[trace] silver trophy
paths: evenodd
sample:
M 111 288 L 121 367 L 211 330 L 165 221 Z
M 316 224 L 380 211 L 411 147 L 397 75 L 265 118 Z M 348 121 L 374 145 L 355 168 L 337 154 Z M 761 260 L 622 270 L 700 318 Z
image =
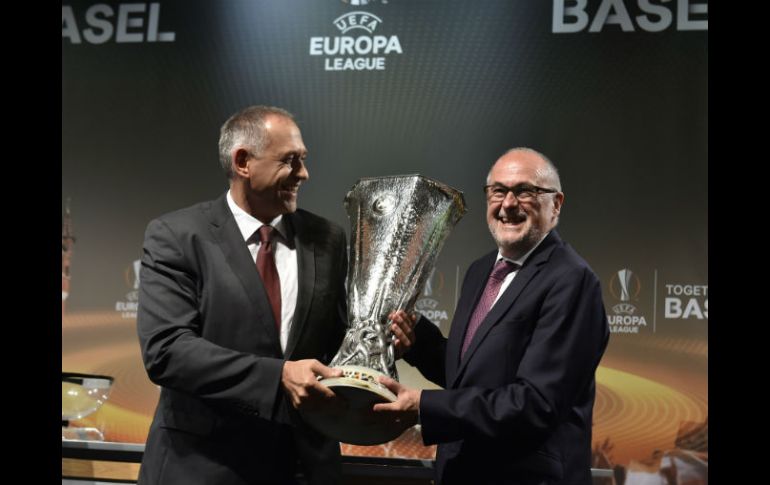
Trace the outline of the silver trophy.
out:
M 435 260 L 450 231 L 466 211 L 462 192 L 441 183 L 418 175 L 361 178 L 346 195 L 345 204 L 351 223 L 350 261 L 348 275 L 348 329 L 340 349 L 329 365 L 343 370 L 343 377 L 327 379 L 320 381 L 345 400 L 347 407 L 304 413 L 305 420 L 321 432 L 344 443 L 367 445 L 384 443 L 398 437 L 402 431 L 374 413 L 372 409 L 375 403 L 396 401 L 396 396 L 377 381 L 380 375 L 398 379 L 388 313 L 401 309 L 410 313 L 434 267 Z

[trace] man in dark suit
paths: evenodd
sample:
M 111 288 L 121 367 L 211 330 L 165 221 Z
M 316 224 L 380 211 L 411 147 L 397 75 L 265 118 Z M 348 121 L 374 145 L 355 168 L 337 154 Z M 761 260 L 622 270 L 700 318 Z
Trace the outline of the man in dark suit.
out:
M 161 387 L 160 399 L 149 433 L 139 478 L 139 484 L 295 484 L 298 475 L 311 484 L 338 483 L 341 472 L 339 444 L 320 436 L 302 423 L 294 407 L 335 405 L 334 393 L 316 381 L 317 376 L 338 377 L 342 372 L 325 367 L 339 348 L 346 328 L 345 281 L 347 263 L 345 235 L 341 227 L 297 207 L 297 190 L 309 177 L 305 162 L 307 152 L 299 129 L 288 112 L 274 107 L 252 106 L 234 115 L 222 126 L 219 147 L 221 163 L 229 179 L 230 190 L 220 198 L 162 216 L 148 224 L 143 251 L 137 325 L 143 358 L 150 379 Z
M 407 426 L 419 421 L 425 444 L 438 444 L 436 465 L 437 479 L 442 484 L 590 484 L 591 427 L 595 390 L 595 371 L 607 345 L 609 334 L 599 281 L 590 266 L 554 231 L 564 199 L 557 170 L 545 156 L 526 147 L 507 151 L 492 167 L 485 188 L 488 225 L 498 248 L 472 263 L 466 274 L 448 339 L 429 321 L 422 317 L 411 331 L 414 319 L 399 311 L 394 316 L 393 331 L 401 344 L 409 348 L 403 357 L 444 390 L 415 390 L 386 378 L 382 380 L 398 397 L 395 403 L 375 405 L 375 411 L 399 413 Z

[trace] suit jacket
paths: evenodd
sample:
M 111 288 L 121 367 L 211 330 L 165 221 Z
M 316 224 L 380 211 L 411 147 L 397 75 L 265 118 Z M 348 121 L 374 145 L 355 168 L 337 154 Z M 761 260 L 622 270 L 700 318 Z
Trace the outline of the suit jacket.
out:
M 139 479 L 139 484 L 208 484 L 291 483 L 298 457 L 311 483 L 337 483 L 341 472 L 339 443 L 327 440 L 304 425 L 285 396 L 280 384 L 284 360 L 315 358 L 327 364 L 338 350 L 346 329 L 345 278 L 347 265 L 345 235 L 341 227 L 303 210 L 284 216 L 292 232 L 298 260 L 298 291 L 295 315 L 284 356 L 268 298 L 256 267 L 224 197 L 162 216 L 147 225 L 143 250 L 137 323 L 143 359 L 150 380 L 162 387 L 158 405 L 149 433 Z
M 460 353 L 467 325 L 496 259 L 497 250 L 473 262 L 466 274 L 448 339 L 444 338 L 436 326 L 422 317 L 415 328 L 417 342 L 404 357 L 427 377 L 446 389 L 422 391 L 419 415 L 425 444 L 439 443 L 436 464 L 438 483 L 533 483 L 590 484 L 591 425 L 595 391 L 595 371 L 608 341 L 609 332 L 598 279 L 585 261 L 552 230 L 530 256 L 481 324 L 462 359 Z

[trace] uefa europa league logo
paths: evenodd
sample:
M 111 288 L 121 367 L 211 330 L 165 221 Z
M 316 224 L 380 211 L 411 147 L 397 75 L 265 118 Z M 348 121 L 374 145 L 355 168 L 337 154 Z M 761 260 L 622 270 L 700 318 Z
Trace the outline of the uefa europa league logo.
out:
M 636 307 L 630 301 L 637 299 L 641 286 L 639 279 L 634 272 L 627 268 L 623 268 L 614 275 L 610 283 L 610 291 L 614 297 L 620 301 L 620 302 L 612 307 L 614 314 L 623 314 L 632 315 L 636 311 Z

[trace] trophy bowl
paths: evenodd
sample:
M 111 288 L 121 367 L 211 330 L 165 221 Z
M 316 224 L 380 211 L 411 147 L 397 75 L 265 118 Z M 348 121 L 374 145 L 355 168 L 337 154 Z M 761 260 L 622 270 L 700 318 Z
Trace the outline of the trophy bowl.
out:
M 99 429 L 92 427 L 78 427 L 70 425 L 70 421 L 84 418 L 90 415 L 100 408 L 108 398 L 114 381 L 113 377 L 100 375 L 62 372 L 62 439 L 84 439 L 101 441 L 105 438 Z
M 466 211 L 462 192 L 439 182 L 419 175 L 361 178 L 346 195 L 345 204 L 351 223 L 351 239 L 347 283 L 348 329 L 339 350 L 328 366 L 343 370 L 343 377 L 319 380 L 343 399 L 347 407 L 334 407 L 302 412 L 303 419 L 323 434 L 342 442 L 357 445 L 381 444 L 397 438 L 404 430 L 393 424 L 393 418 L 373 411 L 374 404 L 396 401 L 396 396 L 378 381 L 378 376 L 387 376 L 398 381 L 389 313 L 398 310 L 411 311 L 435 264 L 435 260 L 450 231 Z

